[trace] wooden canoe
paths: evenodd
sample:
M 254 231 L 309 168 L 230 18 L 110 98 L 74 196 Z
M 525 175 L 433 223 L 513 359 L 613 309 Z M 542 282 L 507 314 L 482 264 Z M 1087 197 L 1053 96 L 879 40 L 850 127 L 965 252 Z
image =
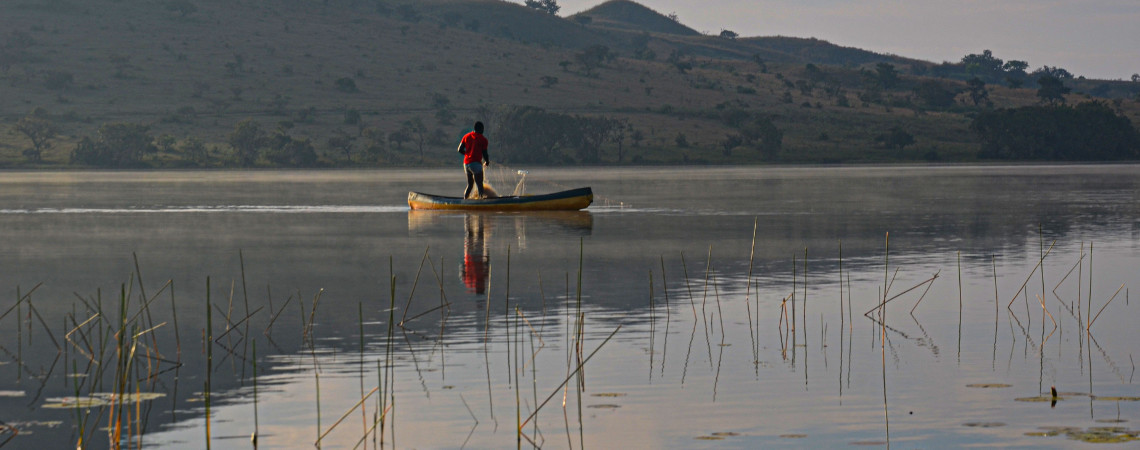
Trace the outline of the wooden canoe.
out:
M 483 199 L 465 199 L 458 197 L 440 196 L 416 192 L 409 192 L 408 203 L 412 210 L 457 210 L 480 211 L 539 211 L 562 210 L 581 210 L 592 204 L 593 196 L 591 188 L 586 187 L 547 194 L 537 195 L 512 196 Z

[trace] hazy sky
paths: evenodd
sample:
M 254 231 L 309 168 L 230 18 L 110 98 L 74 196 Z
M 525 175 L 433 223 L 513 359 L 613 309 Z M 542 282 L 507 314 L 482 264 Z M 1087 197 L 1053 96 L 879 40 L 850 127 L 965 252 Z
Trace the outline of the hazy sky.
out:
M 1140 0 L 701 0 L 636 0 L 642 4 L 663 14 L 676 13 L 681 22 L 701 32 L 716 34 L 726 28 L 744 36 L 773 36 L 815 37 L 840 45 L 932 61 L 959 61 L 964 55 L 990 49 L 998 59 L 1027 61 L 1033 70 L 1045 65 L 1062 67 L 1075 74 L 1093 78 L 1130 79 L 1132 74 L 1140 72 Z M 600 4 L 605 0 L 559 0 L 560 15 L 567 16 Z

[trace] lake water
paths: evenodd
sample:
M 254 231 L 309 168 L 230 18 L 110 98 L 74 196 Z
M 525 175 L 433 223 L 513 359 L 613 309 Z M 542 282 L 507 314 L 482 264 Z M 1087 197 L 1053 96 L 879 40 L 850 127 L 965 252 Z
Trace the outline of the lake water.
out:
M 531 169 L 522 187 L 533 194 L 591 185 L 596 203 L 582 213 L 474 214 L 408 211 L 408 190 L 457 195 L 465 186 L 457 170 L 246 172 L 5 172 L 0 180 L 0 446 L 107 448 L 116 418 L 121 442 L 160 448 L 204 448 L 207 435 L 217 448 L 246 448 L 256 429 L 259 447 L 398 448 L 500 448 L 518 445 L 552 448 L 959 447 L 963 446 L 1042 447 L 1107 446 L 1077 439 L 1126 441 L 1140 430 L 1140 387 L 1134 381 L 1140 307 L 1130 304 L 1129 288 L 1140 281 L 1140 166 L 956 166 L 950 167 Z M 514 169 L 497 168 L 488 177 L 502 192 L 519 182 Z

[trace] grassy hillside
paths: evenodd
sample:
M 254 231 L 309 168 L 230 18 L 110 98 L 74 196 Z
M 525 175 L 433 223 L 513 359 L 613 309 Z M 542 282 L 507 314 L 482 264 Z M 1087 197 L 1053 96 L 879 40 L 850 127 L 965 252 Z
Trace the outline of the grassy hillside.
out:
M 514 3 L 494 0 L 354 1 L 266 0 L 251 2 L 212 0 L 12 0 L 0 2 L 0 145 L 0 167 L 56 167 L 73 165 L 72 152 L 85 140 L 100 141 L 100 128 L 113 123 L 140 124 L 154 141 L 137 165 L 154 167 L 288 165 L 265 149 L 277 142 L 280 150 L 310 147 L 315 159 L 296 164 L 338 166 L 438 165 L 455 163 L 453 142 L 475 119 L 487 121 L 492 145 L 508 131 L 511 108 L 527 104 L 563 118 L 605 118 L 620 121 L 620 139 L 603 140 L 596 163 L 658 163 L 857 162 L 934 159 L 971 160 L 979 145 L 968 130 L 971 115 L 980 109 L 960 93 L 951 105 L 929 107 L 915 91 L 927 79 L 909 74 L 923 62 L 842 47 L 809 38 L 723 38 L 689 33 L 690 29 L 630 2 L 611 2 L 586 12 L 591 21 L 556 17 Z M 761 151 L 752 144 L 732 145 L 731 136 L 748 134 L 752 122 L 771 124 L 783 135 L 778 148 Z M 260 156 L 243 160 L 232 139 L 238 124 L 248 120 L 264 138 Z M 1035 90 L 988 85 L 988 97 L 995 107 L 1035 104 Z M 28 152 L 35 144 L 19 127 L 31 117 L 53 130 L 38 159 Z M 898 67 L 899 81 L 886 88 L 873 83 L 878 62 Z M 897 129 L 911 135 L 914 143 L 897 147 L 883 139 Z M 1114 103 L 1136 123 L 1140 108 L 1133 99 Z M 566 156 L 551 162 L 581 162 L 565 142 L 555 148 Z M 946 90 L 964 91 L 961 81 L 937 80 Z M 1069 94 L 1069 102 L 1081 101 L 1081 94 Z

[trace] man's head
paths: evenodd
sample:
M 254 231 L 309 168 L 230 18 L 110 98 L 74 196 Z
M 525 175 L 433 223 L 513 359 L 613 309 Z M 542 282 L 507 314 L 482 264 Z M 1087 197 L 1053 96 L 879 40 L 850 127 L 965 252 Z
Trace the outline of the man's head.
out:
M 484 125 L 481 121 L 477 121 L 474 125 L 474 130 L 476 133 L 483 134 L 484 130 Z

